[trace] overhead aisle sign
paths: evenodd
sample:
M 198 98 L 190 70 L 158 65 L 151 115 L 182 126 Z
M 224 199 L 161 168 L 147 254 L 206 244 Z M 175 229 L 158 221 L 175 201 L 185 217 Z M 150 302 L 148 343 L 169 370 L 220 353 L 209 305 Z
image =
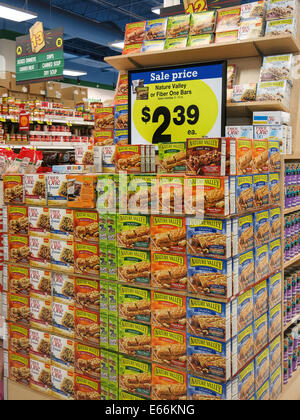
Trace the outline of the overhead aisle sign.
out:
M 224 136 L 225 127 L 227 63 L 224 61 L 212 63 L 186 66 L 158 68 L 146 70 L 129 71 L 129 85 L 130 89 L 129 102 L 129 136 L 132 144 L 154 144 L 186 141 L 187 138 L 210 137 L 219 137 Z
M 53 80 L 59 80 L 63 79 L 64 62 L 63 39 L 63 29 L 60 28 L 43 32 L 43 26 L 41 22 L 37 22 L 30 30 L 30 35 L 19 37 L 16 40 L 16 80 L 17 84 L 21 84 L 30 83 Z

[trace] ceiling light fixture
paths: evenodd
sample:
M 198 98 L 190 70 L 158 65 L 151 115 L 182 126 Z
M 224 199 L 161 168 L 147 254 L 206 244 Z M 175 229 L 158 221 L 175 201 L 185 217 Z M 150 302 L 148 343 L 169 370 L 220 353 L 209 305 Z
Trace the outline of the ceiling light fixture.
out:
M 157 7 L 155 7 L 151 9 L 152 11 L 152 13 L 159 15 L 161 14 L 161 8 Z
M 17 22 L 22 22 L 33 19 L 37 18 L 38 16 L 36 13 L 22 9 L 16 8 L 12 6 L 4 4 L 5 3 L 0 3 L 0 16 L 1 18 Z
M 66 70 L 66 68 L 63 72 L 64 76 L 68 76 L 75 77 L 83 76 L 87 75 L 87 72 L 72 70 Z
M 110 46 L 114 48 L 116 48 L 122 50 L 123 50 L 124 46 L 124 41 L 119 41 L 121 42 L 116 42 L 111 44 Z

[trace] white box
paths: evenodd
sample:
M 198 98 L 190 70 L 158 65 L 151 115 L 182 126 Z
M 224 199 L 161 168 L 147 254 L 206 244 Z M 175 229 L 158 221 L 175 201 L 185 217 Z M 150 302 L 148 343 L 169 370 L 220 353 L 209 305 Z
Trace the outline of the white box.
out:
M 290 113 L 279 111 L 261 111 L 257 112 L 253 112 L 253 125 L 289 125 L 290 123 Z
M 235 138 L 246 139 L 253 139 L 253 127 L 252 125 L 249 125 L 245 126 L 227 126 L 226 129 L 226 133 L 225 137 Z

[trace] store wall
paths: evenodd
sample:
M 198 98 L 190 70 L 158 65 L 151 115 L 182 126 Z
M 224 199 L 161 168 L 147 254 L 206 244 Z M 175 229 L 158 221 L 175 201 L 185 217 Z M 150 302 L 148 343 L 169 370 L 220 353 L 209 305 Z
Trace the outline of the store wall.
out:
M 15 41 L 11 41 L 6 39 L 0 39 L 0 72 L 5 71 L 14 72 L 16 71 L 15 56 L 15 49 L 16 49 L 15 45 L 16 45 Z

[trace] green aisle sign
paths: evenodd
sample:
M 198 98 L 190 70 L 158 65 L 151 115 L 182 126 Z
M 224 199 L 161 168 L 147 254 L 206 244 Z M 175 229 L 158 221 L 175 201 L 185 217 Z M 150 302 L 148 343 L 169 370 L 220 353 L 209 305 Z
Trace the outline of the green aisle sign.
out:
M 30 83 L 53 80 L 59 80 L 63 79 L 64 62 L 63 39 L 63 29 L 60 28 L 44 32 L 45 46 L 36 54 L 33 53 L 32 48 L 32 44 L 30 36 L 24 36 L 16 38 L 16 80 L 17 84 Z

